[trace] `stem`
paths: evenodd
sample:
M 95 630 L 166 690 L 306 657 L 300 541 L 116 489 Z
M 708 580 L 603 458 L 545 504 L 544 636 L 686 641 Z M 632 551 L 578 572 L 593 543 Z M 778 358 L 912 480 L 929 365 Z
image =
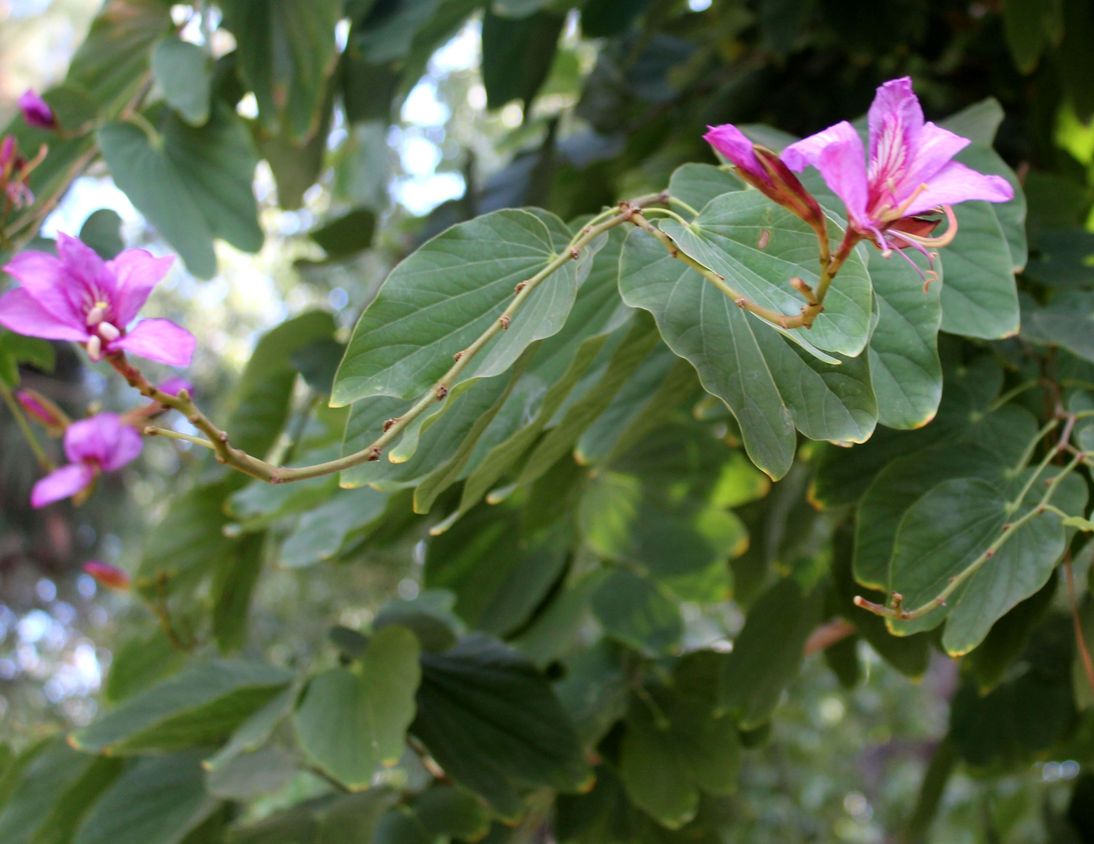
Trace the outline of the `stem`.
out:
M 835 255 L 830 257 L 828 261 L 824 263 L 815 293 L 817 301 L 822 304 L 831 283 L 861 237 L 848 225 L 845 231 L 844 237 Z M 822 241 L 822 259 L 827 250 L 827 238 L 825 234 Z M 818 232 L 818 240 L 823 236 Z
M 850 622 L 842 618 L 832 620 L 813 630 L 807 639 L 803 650 L 806 656 L 822 651 L 836 644 L 857 633 L 857 628 Z
M 677 221 L 686 227 L 690 227 L 689 221 L 670 209 L 664 208 L 650 208 L 645 211 L 647 215 L 651 213 L 659 213 Z
M 1020 517 L 1004 526 L 1004 532 L 968 566 L 958 574 L 950 578 L 948 585 L 935 597 L 917 608 L 910 610 L 903 609 L 901 595 L 893 593 L 891 607 L 878 604 L 857 596 L 852 600 L 855 605 L 877 615 L 896 620 L 909 621 L 920 618 L 945 605 L 946 601 L 955 591 L 984 566 L 1019 529 L 1035 517 L 1046 512 L 1050 501 L 1061 483 L 1085 458 L 1085 453 L 1079 453 L 1050 482 L 1041 500 Z M 1034 480 L 1047 463 L 1046 461 L 1035 473 Z M 1027 483 L 1022 498 L 1032 485 Z M 1050 453 L 1050 457 L 1057 453 L 1054 448 Z
M 388 423 L 380 436 L 361 450 L 330 461 L 303 467 L 287 467 L 271 464 L 231 445 L 227 432 L 217 427 L 197 406 L 185 390 L 175 396 L 166 394 L 151 384 L 142 373 L 130 364 L 122 353 L 107 356 L 107 361 L 135 389 L 148 398 L 180 412 L 207 437 L 218 461 L 254 478 L 276 484 L 303 480 L 339 472 L 363 463 L 378 460 L 384 448 L 397 438 L 410 423 L 436 403 L 444 401 L 458 378 L 476 354 L 498 334 L 508 328 L 517 312 L 538 285 L 568 262 L 577 258 L 581 250 L 600 235 L 638 215 L 638 209 L 667 202 L 667 193 L 647 194 L 622 204 L 602 222 L 586 225 L 571 241 L 567 249 L 532 277 L 518 284 L 510 303 L 482 334 L 464 349 L 456 353 L 454 363 L 443 376 L 404 413 Z
M 1015 386 L 998 397 L 989 407 L 989 412 L 995 411 L 1023 393 L 1037 386 L 1041 383 L 1041 379 L 1031 379 Z
M 1094 664 L 1087 646 L 1084 632 L 1078 608 L 1070 549 L 1065 551 L 1063 564 L 1067 586 L 1069 608 L 1072 619 L 1075 639 L 1087 682 L 1091 690 L 1094 691 Z
M 215 451 L 215 446 L 207 440 L 187 434 L 155 426 L 146 426 L 143 430 L 143 434 L 147 436 L 156 436 L 188 442 L 195 445 Z
M 1033 455 L 1039 442 L 1058 425 L 1059 419 L 1053 419 L 1045 423 L 1038 431 L 1019 459 L 1008 474 L 1015 474 L 1027 466 Z
M 699 211 L 689 204 L 681 199 L 670 195 L 667 200 L 671 204 L 681 208 L 695 217 L 699 216 Z
M 1033 473 L 1028 479 L 1017 496 L 1010 502 L 1006 506 L 1006 512 L 1010 513 L 1016 510 L 1020 507 L 1026 496 L 1044 470 L 1057 455 L 1057 449 L 1049 449 L 1049 451 L 1035 469 Z
M 9 387 L 4 382 L 0 380 L 0 395 L 14 418 L 22 434 L 41 468 L 46 471 L 52 471 L 56 466 L 44 451 L 18 402 L 13 395 Z
M 776 326 L 787 329 L 811 326 L 816 317 L 822 311 L 822 305 L 819 300 L 815 303 L 806 303 L 799 314 L 793 316 L 759 305 L 746 297 L 727 283 L 725 277 L 711 270 L 680 250 L 671 238 L 647 220 L 642 214 L 634 212 L 629 221 L 654 237 L 663 245 L 670 256 L 694 270 L 720 290 L 739 307 Z

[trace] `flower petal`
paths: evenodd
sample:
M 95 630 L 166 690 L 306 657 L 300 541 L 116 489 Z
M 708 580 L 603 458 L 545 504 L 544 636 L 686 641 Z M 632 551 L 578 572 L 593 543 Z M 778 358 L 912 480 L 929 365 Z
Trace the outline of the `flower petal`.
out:
M 1009 182 L 1001 176 L 982 174 L 957 162 L 950 162 L 927 182 L 927 189 L 918 195 L 905 212 L 908 217 L 923 213 L 943 205 L 951 205 L 966 201 L 977 200 L 993 202 L 1005 202 L 1013 198 L 1014 192 Z
M 850 123 L 843 121 L 789 146 L 780 155 L 783 162 L 792 170 L 799 172 L 811 165 L 820 171 L 828 187 L 842 199 L 855 222 L 863 226 L 868 223 L 866 212 L 868 197 L 865 152 L 861 138 Z
M 23 289 L 45 310 L 75 329 L 85 327 L 85 311 L 80 305 L 80 291 L 73 290 L 65 264 L 55 256 L 40 251 L 28 251 L 15 255 L 2 269 L 15 278 Z
M 708 126 L 708 131 L 703 137 L 709 144 L 735 166 L 749 174 L 755 179 L 765 182 L 771 181 L 755 155 L 753 143 L 741 131 L 730 123 L 717 126 Z
M 910 164 L 911 152 L 917 147 L 919 134 L 924 125 L 923 112 L 909 77 L 903 77 L 885 83 L 878 88 L 868 114 L 870 149 L 870 178 L 883 181 L 887 178 L 900 178 Z
M 108 270 L 114 274 L 116 281 L 114 308 L 118 326 L 126 326 L 135 319 L 140 309 L 145 303 L 152 289 L 167 273 L 174 261 L 173 255 L 159 258 L 142 249 L 126 249 L 106 265 Z
M 46 129 L 52 129 L 56 127 L 56 118 L 51 108 L 39 94 L 32 89 L 28 89 L 18 98 L 18 105 L 27 124 L 31 126 Z
M 84 342 L 89 336 L 86 328 L 79 323 L 75 325 L 70 321 L 59 317 L 47 310 L 23 288 L 16 288 L 0 296 L 0 324 L 19 334 L 53 340 L 65 340 Z
M 900 203 L 923 183 L 930 183 L 933 177 L 949 164 L 956 154 L 969 145 L 970 140 L 938 126 L 932 122 L 927 122 L 918 137 L 911 162 L 903 181 L 896 191 Z
M 80 290 L 93 300 L 103 300 L 109 305 L 113 304 L 116 291 L 116 284 L 114 276 L 98 253 L 78 239 L 63 233 L 58 233 L 57 242 L 58 254 L 67 272 L 70 285 L 73 281 Z M 108 311 L 107 319 L 113 321 L 117 316 Z
M 173 366 L 185 366 L 189 365 L 196 343 L 195 336 L 170 320 L 155 318 L 140 321 L 131 331 L 108 345 L 108 351 L 122 350 L 147 359 Z
M 52 503 L 75 495 L 93 482 L 96 471 L 88 464 L 69 464 L 56 469 L 35 483 L 31 495 L 31 505 L 35 508 L 40 508 Z

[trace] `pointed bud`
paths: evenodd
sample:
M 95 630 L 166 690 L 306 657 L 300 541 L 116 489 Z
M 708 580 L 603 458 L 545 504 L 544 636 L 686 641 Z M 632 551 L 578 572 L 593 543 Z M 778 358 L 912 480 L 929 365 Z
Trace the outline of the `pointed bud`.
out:
M 16 397 L 27 415 L 43 426 L 50 436 L 60 436 L 70 423 L 70 419 L 55 403 L 33 389 L 21 389 L 16 392 Z
M 50 130 L 57 128 L 57 122 L 54 112 L 41 96 L 32 89 L 28 89 L 18 100 L 18 105 L 27 124 L 33 127 Z
M 84 564 L 83 571 L 94 579 L 101 585 L 111 589 L 126 591 L 130 588 L 130 577 L 126 572 L 115 566 L 98 561 L 92 561 Z

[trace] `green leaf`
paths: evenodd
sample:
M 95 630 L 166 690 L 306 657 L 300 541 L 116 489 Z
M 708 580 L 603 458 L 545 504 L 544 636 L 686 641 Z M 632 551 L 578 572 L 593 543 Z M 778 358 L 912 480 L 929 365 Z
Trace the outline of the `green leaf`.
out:
M 227 844 L 374 844 L 373 833 L 380 818 L 396 797 L 389 789 L 374 788 L 359 794 L 325 796 L 297 805 L 286 811 L 274 814 L 256 823 L 231 829 L 227 836 Z
M 1094 292 L 1086 290 L 1066 290 L 1061 292 L 1046 305 L 1041 306 L 1026 298 L 1023 303 L 1023 325 L 1022 338 L 1041 345 L 1058 346 L 1085 360 L 1094 362 L 1094 335 L 1091 330 L 1094 325 Z
M 0 816 L 0 839 L 7 844 L 30 844 L 38 842 L 69 841 L 73 832 L 102 791 L 108 787 L 121 770 L 121 763 L 117 760 L 100 759 L 76 752 L 58 738 L 47 742 L 43 747 L 29 751 L 31 758 L 17 771 L 13 790 Z
M 157 627 L 149 634 L 131 639 L 114 648 L 109 672 L 104 689 L 104 696 L 107 703 L 116 704 L 180 669 L 186 662 L 185 654 L 173 645 L 161 628 Z
M 522 813 L 521 791 L 546 786 L 562 792 L 578 790 L 588 783 L 590 774 L 574 729 L 543 676 L 530 663 L 496 641 L 477 635 L 466 638 L 448 652 L 422 655 L 422 682 L 418 695 L 418 715 L 411 729 L 449 776 L 459 784 L 485 797 L 504 818 L 514 819 Z
M 320 109 L 328 79 L 334 72 L 338 55 L 334 29 L 342 14 L 342 0 L 280 0 L 275 4 L 259 0 L 221 0 L 225 27 L 236 35 L 242 76 L 258 102 L 260 120 L 267 130 L 275 133 L 283 124 L 291 140 L 302 141 L 310 138 L 319 127 Z
M 733 650 L 725 661 L 721 678 L 721 706 L 732 713 L 742 729 L 756 729 L 769 720 L 785 687 L 797 676 L 803 659 L 806 639 L 820 620 L 821 604 L 816 595 L 806 595 L 799 584 L 791 578 L 782 578 L 750 607 L 744 627 L 735 640 Z
M 229 741 L 212 756 L 202 762 L 203 766 L 208 772 L 215 772 L 227 764 L 239 755 L 256 751 L 268 741 L 278 726 L 290 715 L 299 695 L 299 689 L 295 684 L 286 688 L 249 716 L 234 730 Z
M 292 361 L 293 355 L 315 342 L 332 338 L 336 325 L 330 312 L 308 311 L 283 323 L 262 336 L 248 362 L 233 393 L 233 404 L 226 426 L 232 437 L 231 444 L 255 455 L 265 455 L 275 444 L 288 417 L 296 372 Z
M 409 806 L 399 806 L 391 810 L 380 822 L 373 844 L 433 844 L 439 840 L 447 841 L 455 838 L 477 841 L 486 836 L 490 826 L 489 815 L 481 802 L 468 793 L 447 785 L 435 785 L 415 797 Z
M 219 803 L 205 791 L 200 750 L 185 753 L 139 760 L 115 781 L 97 803 L 75 837 L 74 844 L 177 844 L 213 813 Z
M 251 602 L 266 558 L 266 536 L 262 534 L 251 534 L 241 539 L 235 546 L 232 557 L 218 561 L 213 587 L 212 630 L 219 650 L 224 654 L 241 649 L 246 643 Z
M 1046 43 L 1046 32 L 1042 22 L 1047 4 L 1038 0 L 1006 0 L 1003 4 L 1003 19 L 1005 40 L 1016 65 L 1021 73 L 1028 75 L 1035 69 Z
M 23 364 L 28 364 L 46 372 L 52 372 L 55 364 L 55 350 L 52 344 L 44 340 L 23 336 L 0 328 L 0 382 L 13 389 L 20 384 L 19 366 Z
M 534 536 L 522 535 L 518 512 L 512 508 L 479 506 L 447 532 L 430 540 L 426 548 L 424 584 L 429 589 L 448 589 L 456 595 L 455 612 L 472 627 L 499 636 L 505 636 L 523 625 L 553 587 L 565 569 L 569 547 L 569 531 L 565 528 L 544 531 Z
M 226 800 L 250 801 L 288 786 L 298 771 L 295 758 L 289 751 L 277 745 L 269 745 L 257 750 L 237 755 L 208 774 L 206 786 L 211 795 Z
M 922 427 L 935 416 L 942 394 L 942 369 L 937 350 L 937 336 L 941 323 L 940 288 L 945 286 L 941 278 L 925 286 L 920 284 L 911 268 L 904 261 L 883 258 L 879 251 L 870 250 L 869 271 L 880 316 L 869 346 L 870 375 L 879 410 L 879 422 L 891 428 L 905 429 Z M 941 274 L 940 262 L 936 262 L 937 271 Z
M 229 734 L 249 715 L 263 705 L 290 681 L 291 675 L 283 670 L 264 663 L 235 660 L 213 660 L 194 663 L 156 686 L 127 699 L 118 707 L 88 726 L 73 733 L 69 741 L 80 750 L 110 754 L 130 754 L 149 750 L 170 751 L 209 743 Z
M 410 400 L 428 391 L 450 366 L 454 354 L 464 349 L 500 316 L 517 283 L 528 280 L 566 249 L 570 236 L 563 223 L 552 215 L 504 209 L 458 225 L 430 240 L 395 268 L 357 324 L 334 383 L 332 404 L 343 406 L 370 396 L 392 396 Z M 472 361 L 464 378 L 484 378 L 506 371 L 532 342 L 548 337 L 560 331 L 573 305 L 579 281 L 589 265 L 587 258 L 567 263 L 531 293 L 509 327 Z
M 687 255 L 726 278 L 727 282 L 749 300 L 791 317 L 799 314 L 805 303 L 788 282 L 796 276 L 815 288 L 818 280 L 817 244 L 815 232 L 799 219 L 755 191 L 736 191 L 713 198 L 689 227 L 669 219 L 658 224 Z M 823 311 L 810 329 L 794 329 L 786 333 L 803 345 L 855 358 L 864 349 L 872 326 L 872 299 L 870 279 L 862 262 L 863 249 L 858 250 L 845 262 L 826 299 Z M 833 253 L 839 244 L 832 242 Z
M 607 636 L 633 649 L 649 656 L 663 655 L 670 652 L 678 645 L 683 634 L 683 624 L 678 607 L 671 598 L 652 581 L 623 569 L 611 572 L 592 596 L 592 605 L 595 616 L 602 625 Z
M 773 478 L 779 479 L 789 470 L 796 448 L 795 426 L 810 438 L 860 443 L 871 435 L 879 412 L 869 381 L 869 367 L 864 357 L 827 365 L 737 306 L 695 272 L 667 255 L 652 237 L 637 230 L 629 234 L 621 262 L 620 287 L 626 304 L 651 311 L 668 346 L 694 366 L 706 390 L 726 403 L 740 425 L 746 450 L 755 464 Z M 735 195 L 731 194 L 711 202 L 711 207 Z
M 172 114 L 167 116 L 156 135 L 149 135 L 145 127 L 129 121 L 110 122 L 98 129 L 98 143 L 116 183 L 180 255 L 193 274 L 207 279 L 217 272 L 213 240 L 220 237 L 245 252 L 255 252 L 262 246 L 263 234 L 258 222 L 252 183 L 257 157 L 245 126 L 228 106 L 219 103 L 204 126 L 193 128 Z
M 175 37 L 170 37 L 158 42 L 152 54 L 152 69 L 157 83 L 162 90 L 166 101 L 186 122 L 194 126 L 201 126 L 209 119 L 212 78 L 212 58 L 196 44 L 185 42 Z
M 313 678 L 294 717 L 294 725 L 302 750 L 313 763 L 350 790 L 363 790 L 369 787 L 373 776 L 379 768 L 394 766 L 404 751 L 406 730 L 415 715 L 414 697 L 419 681 L 419 645 L 414 633 L 393 625 L 373 634 L 361 661 L 352 667 L 331 669 Z
M 1007 495 L 1016 495 L 1031 469 L 1004 485 L 974 478 L 942 481 L 916 502 L 901 519 L 890 564 L 890 589 L 903 595 L 906 608 L 915 608 L 931 600 L 1005 532 L 1009 539 L 942 606 L 917 621 L 890 623 L 893 632 L 929 629 L 947 620 L 942 642 L 947 652 L 956 657 L 969 652 L 982 641 L 995 621 L 1045 585 L 1064 550 L 1066 533 L 1058 515 L 1046 512 L 1011 530 L 1003 527 L 1023 515 L 1038 502 L 1043 491 L 1033 488 L 1017 510 L 1009 509 Z M 1061 486 L 1055 504 L 1066 510 L 1081 510 L 1086 500 L 1085 484 L 1071 476 Z
M 371 245 L 376 224 L 376 215 L 373 210 L 366 208 L 359 208 L 350 211 L 336 218 L 309 232 L 308 236 L 324 250 L 329 258 L 340 259 L 348 257 L 366 249 Z
M 699 807 L 700 791 L 720 796 L 732 792 L 736 786 L 740 752 L 736 726 L 728 714 L 715 715 L 707 701 L 666 689 L 650 689 L 645 697 L 634 697 L 626 720 L 620 755 L 620 775 L 628 796 L 640 808 L 668 828 L 677 829 L 695 817 Z
M 99 209 L 88 216 L 81 228 L 79 234 L 79 239 L 92 248 L 103 258 L 108 260 L 113 258 L 125 248 L 121 233 L 122 220 L 115 210 L 109 209 Z
M 743 190 L 743 183 L 725 169 L 714 165 L 689 162 L 675 169 L 670 179 L 669 188 L 669 195 L 685 202 L 697 211 L 701 211 L 711 200 L 725 193 Z
M 1019 407 L 1007 406 L 991 414 L 969 413 L 978 420 L 973 424 L 968 420 L 937 443 L 901 457 L 892 456 L 891 461 L 880 471 L 862 499 L 857 512 L 854 563 L 855 580 L 883 591 L 889 588 L 889 564 L 897 528 L 904 513 L 933 486 L 947 479 L 976 477 L 993 482 L 1001 480 L 1008 467 L 1019 459 L 1036 432 L 1036 421 L 1029 412 Z
M 282 566 L 296 568 L 335 558 L 346 545 L 358 539 L 383 513 L 389 501 L 388 495 L 368 488 L 355 490 L 340 490 L 323 503 L 305 513 L 288 539 L 282 544 L 278 561 Z
M 515 99 L 520 99 L 527 109 L 547 77 L 555 56 L 558 39 L 565 21 L 565 16 L 546 12 L 539 12 L 523 17 L 505 17 L 488 10 L 483 18 L 481 30 L 482 48 L 481 66 L 483 82 L 487 96 L 487 108 L 494 110 Z

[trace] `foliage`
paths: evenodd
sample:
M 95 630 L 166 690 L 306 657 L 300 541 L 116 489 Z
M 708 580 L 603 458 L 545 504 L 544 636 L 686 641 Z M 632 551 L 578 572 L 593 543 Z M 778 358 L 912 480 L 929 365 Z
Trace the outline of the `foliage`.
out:
M 753 812 L 757 766 L 816 689 L 854 688 L 880 660 L 907 677 L 951 676 L 949 730 L 924 746 L 919 803 L 878 822 L 894 840 L 927 840 L 934 822 L 975 837 L 1086 840 L 1092 717 L 1089 479 L 1094 443 L 1091 241 L 1093 18 L 1082 0 L 971 9 L 898 1 L 854 15 L 828 0 L 713 4 L 551 0 L 373 0 L 196 3 L 182 22 L 162 0 L 106 0 L 60 85 L 44 93 L 60 128 L 8 125 L 21 150 L 49 149 L 27 180 L 35 202 L 5 205 L 0 244 L 7 258 L 25 250 L 80 172 L 102 165 L 189 274 L 206 280 L 225 272 L 225 247 L 256 253 L 272 235 L 254 187 L 259 161 L 271 169 L 281 209 L 300 208 L 300 285 L 353 284 L 360 315 L 301 308 L 259 337 L 244 371 L 213 400 L 171 392 L 116 353 L 97 366 L 151 402 L 130 412 L 151 450 L 189 449 L 131 570 L 133 612 L 111 666 L 101 711 L 89 724 L 0 753 L 0 840 L 35 842 L 681 842 L 849 837 Z M 774 201 L 710 159 L 701 126 L 732 119 L 771 151 L 866 107 L 876 83 L 911 73 L 930 116 L 971 141 L 959 160 L 1016 188 L 1010 203 L 966 202 L 954 208 L 956 235 L 936 257 L 876 249 L 816 171 L 801 176 L 823 219 Z M 460 31 L 478 37 L 485 107 L 517 121 L 477 126 L 509 160 L 482 180 L 468 155 L 465 195 L 416 220 L 376 198 L 375 149 L 439 49 Z M 1051 759 L 1078 763 L 1064 800 L 1035 806 L 1027 784 L 1012 801 L 960 800 L 960 790 L 1006 783 Z M 0 330 L 0 395 L 25 426 L 15 391 L 27 374 L 50 371 L 61 346 Z M 115 217 L 98 210 L 80 236 L 107 259 L 123 248 Z M 278 632 L 261 622 L 277 582 L 295 607 Z M 310 583 L 331 583 L 334 594 L 318 611 L 305 600 Z M 369 261 L 392 266 L 379 289 L 367 284 Z M 819 753 L 793 761 L 823 775 Z

